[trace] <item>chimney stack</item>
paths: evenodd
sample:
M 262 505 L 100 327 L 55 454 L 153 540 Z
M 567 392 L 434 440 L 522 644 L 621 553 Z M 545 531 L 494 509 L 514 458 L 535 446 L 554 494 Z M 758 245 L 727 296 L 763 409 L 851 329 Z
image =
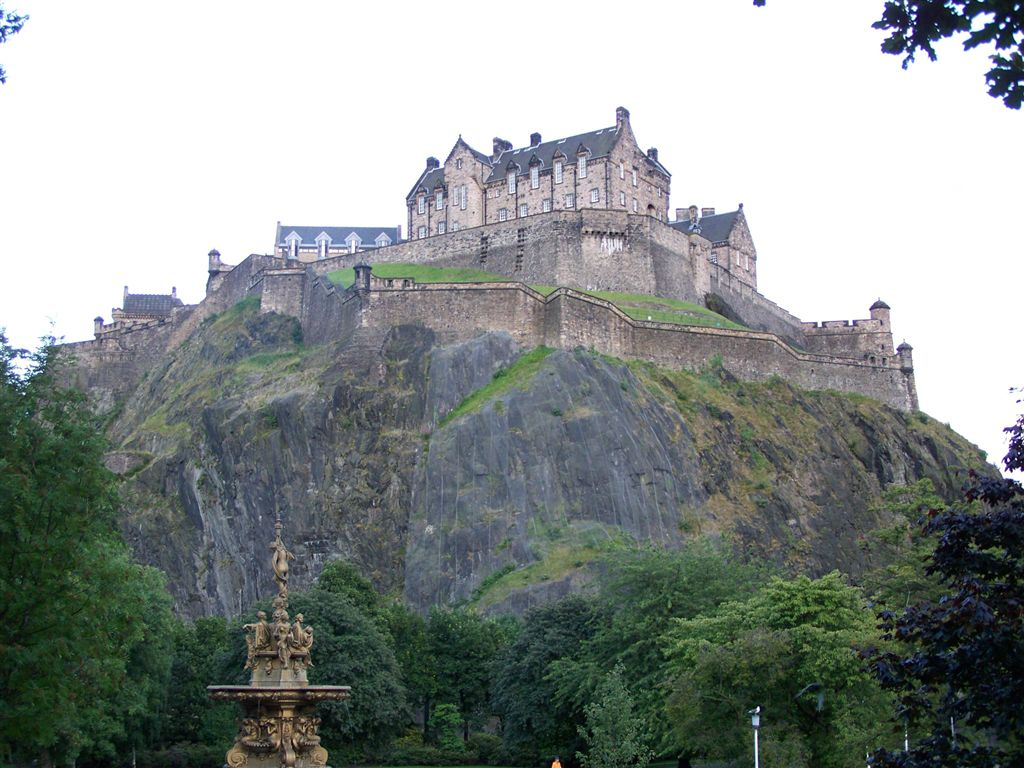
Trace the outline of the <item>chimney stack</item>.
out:
M 716 209 L 712 207 L 701 207 L 701 218 L 709 216 L 714 216 Z
M 171 296 L 176 299 L 177 297 L 176 290 L 176 286 L 172 286 Z
M 658 161 L 658 149 L 653 147 L 648 149 L 647 154 L 649 158 L 655 161 Z
M 683 208 L 676 208 L 675 213 L 676 221 L 685 221 L 688 217 L 688 213 L 687 209 Z
M 538 146 L 541 142 L 541 135 L 538 131 L 530 134 L 530 146 L 534 147 Z
M 624 107 L 621 106 L 616 109 L 616 126 L 620 128 L 623 123 L 629 124 L 630 112 Z
M 694 222 L 698 220 L 698 206 L 694 205 L 690 205 L 688 209 L 688 216 L 690 221 Z
M 123 300 L 127 299 L 129 295 L 129 289 L 127 285 L 124 286 L 123 296 Z
M 493 145 L 492 160 L 496 160 L 500 156 L 502 152 L 512 149 L 511 143 L 499 137 L 493 137 Z
M 440 164 L 439 160 L 435 157 L 428 157 L 426 161 L 426 167 L 427 171 L 438 168 Z

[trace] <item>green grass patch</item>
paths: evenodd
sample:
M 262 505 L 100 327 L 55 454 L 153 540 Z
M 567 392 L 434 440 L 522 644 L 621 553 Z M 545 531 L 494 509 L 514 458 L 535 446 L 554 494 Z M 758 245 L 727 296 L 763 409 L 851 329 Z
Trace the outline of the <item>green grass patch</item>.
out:
M 491 382 L 476 390 L 465 398 L 439 422 L 439 427 L 443 427 L 449 423 L 467 414 L 475 411 L 492 398 L 498 397 L 513 388 L 522 388 L 529 383 L 540 369 L 543 362 L 554 349 L 542 346 L 521 355 L 511 366 L 496 371 Z
M 642 294 L 635 294 L 607 291 L 587 291 L 588 294 L 611 302 L 633 319 L 707 327 L 742 330 L 744 327 L 700 305 L 691 302 Z
M 438 267 L 414 263 L 396 262 L 371 265 L 373 276 L 380 278 L 411 278 L 420 283 L 440 283 L 449 282 L 456 283 L 479 282 L 510 282 L 510 277 L 472 268 L 448 267 Z M 347 288 L 354 283 L 354 268 L 344 268 L 326 274 L 330 281 Z

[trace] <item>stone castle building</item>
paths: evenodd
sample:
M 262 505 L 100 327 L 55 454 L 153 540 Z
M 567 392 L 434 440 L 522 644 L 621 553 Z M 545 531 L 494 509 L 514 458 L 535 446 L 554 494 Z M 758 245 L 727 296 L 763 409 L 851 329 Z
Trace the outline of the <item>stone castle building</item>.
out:
M 617 357 L 649 360 L 665 366 L 697 369 L 714 359 L 739 378 L 753 380 L 779 376 L 806 388 L 859 392 L 906 411 L 918 408 L 910 345 L 894 346 L 888 305 L 876 300 L 865 319 L 805 322 L 757 292 L 758 257 L 742 206 L 722 214 L 711 208 L 676 209 L 674 222 L 669 220 L 670 173 L 659 163 L 656 150 L 641 151 L 632 132 L 627 109 L 618 108 L 614 126 L 545 143 L 536 133 L 527 146 L 516 149 L 500 138 L 487 157 L 459 138 L 443 164 L 431 159 L 407 196 L 409 240 L 401 241 L 401 228 L 277 226 L 273 255 L 253 255 L 237 265 L 224 265 L 217 250 L 209 253 L 207 296 L 199 305 L 178 306 L 164 295 L 148 317 L 137 316 L 138 303 L 129 293 L 109 326 L 97 318 L 95 340 L 69 346 L 79 355 L 80 384 L 115 401 L 162 351 L 182 342 L 201 320 L 249 296 L 259 296 L 262 310 L 297 317 L 309 344 L 356 335 L 371 339 L 397 325 L 418 324 L 432 329 L 441 343 L 457 342 L 491 330 L 510 333 L 521 346 L 586 347 Z M 604 291 L 651 295 L 695 303 L 719 313 L 741 327 L 711 328 L 636 318 L 597 294 Z M 420 284 L 410 278 L 377 278 L 369 263 L 404 263 L 476 269 L 504 277 L 505 282 Z M 340 269 L 355 269 L 356 283 L 344 290 L 325 277 Z M 557 286 L 552 293 L 541 293 L 530 286 Z
M 631 129 L 629 111 L 620 106 L 616 111 L 616 125 L 544 143 L 540 133 L 531 134 L 529 144 L 518 149 L 505 139 L 495 138 L 490 157 L 470 147 L 460 136 L 442 165 L 434 156 L 427 159 L 426 167 L 407 196 L 409 238 L 420 239 L 492 223 L 505 222 L 554 211 L 588 209 L 617 210 L 667 220 L 671 175 L 659 162 L 657 148 L 642 152 Z

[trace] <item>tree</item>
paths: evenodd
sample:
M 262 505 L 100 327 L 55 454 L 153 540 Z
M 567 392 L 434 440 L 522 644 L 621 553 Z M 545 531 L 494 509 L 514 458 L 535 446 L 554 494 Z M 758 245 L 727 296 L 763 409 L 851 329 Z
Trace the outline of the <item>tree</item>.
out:
M 15 12 L 7 11 L 0 4 L 0 44 L 6 42 L 8 36 L 15 34 L 21 30 L 24 24 L 29 18 L 27 15 L 19 15 Z M 0 66 L 0 83 L 6 83 L 6 71 Z
M 142 712 L 158 694 L 150 688 L 150 677 L 165 675 L 158 659 L 150 659 L 146 643 L 160 644 L 168 605 L 161 580 L 148 569 L 133 562 L 117 527 L 118 500 L 114 478 L 103 464 L 105 445 L 99 424 L 80 394 L 60 388 L 61 362 L 52 338 L 33 354 L 11 348 L 0 333 L 0 620 L 5 629 L 0 653 L 0 760 L 30 756 L 45 765 L 55 759 L 72 760 L 80 754 L 109 754 L 117 743 L 124 743 L 128 722 L 139 728 Z M 145 689 L 128 694 L 122 689 L 129 680 Z
M 596 692 L 595 700 L 585 707 L 586 726 L 579 726 L 579 733 L 587 745 L 586 751 L 576 753 L 583 768 L 646 768 L 654 754 L 647 745 L 647 737 L 643 730 L 643 721 L 634 711 L 632 697 L 623 680 L 624 670 L 621 664 L 617 664 L 603 679 Z
M 422 710 L 423 734 L 425 738 L 429 731 L 430 709 L 437 686 L 435 663 L 427 633 L 426 621 L 403 604 L 397 603 L 388 607 L 384 615 L 393 651 L 400 670 L 408 702 Z
M 600 623 L 600 610 L 594 600 L 577 595 L 571 595 L 557 602 L 537 606 L 526 613 L 519 635 L 506 649 L 496 666 L 493 700 L 495 711 L 502 717 L 502 733 L 505 749 L 517 765 L 539 764 L 545 757 L 556 754 L 573 755 L 582 745 L 578 740 L 577 729 L 583 722 L 583 707 L 559 700 L 550 674 L 553 663 L 560 659 L 577 660 Z
M 903 67 L 907 68 L 919 53 L 925 53 L 932 62 L 938 58 L 933 45 L 938 41 L 955 36 L 966 35 L 963 45 L 965 50 L 991 44 L 996 52 L 989 57 L 993 67 L 985 74 L 990 96 L 1002 99 L 1007 108 L 1020 109 L 1024 99 L 1024 8 L 1018 0 L 886 0 L 881 19 L 873 24 L 874 28 L 890 32 L 880 48 L 886 53 L 904 56 Z M 767 0 L 754 0 L 754 6 L 763 6 Z
M 879 615 L 886 638 L 900 643 L 901 649 L 869 652 L 872 668 L 881 684 L 899 696 L 898 718 L 914 733 L 925 732 L 907 751 L 876 751 L 872 765 L 912 768 L 919 766 L 1000 766 L 1024 764 L 1024 596 L 1024 489 L 1017 480 L 982 478 L 972 474 L 965 488 L 965 500 L 974 507 L 931 510 L 922 529 L 938 540 L 926 571 L 939 578 L 947 591 L 936 601 L 920 601 L 901 612 L 885 611 Z M 1024 470 L 1024 418 L 1005 430 L 1010 436 L 1010 449 L 1003 464 L 1009 472 Z
M 678 673 L 670 689 L 669 712 L 680 744 L 686 753 L 733 761 L 748 754 L 750 747 L 750 724 L 746 712 L 757 704 L 764 708 L 762 735 L 767 764 L 834 767 L 863 765 L 863 752 L 885 734 L 885 717 L 892 703 L 865 670 L 855 650 L 878 640 L 873 618 L 858 590 L 847 585 L 837 571 L 818 579 L 800 576 L 790 580 L 775 578 L 751 598 L 722 605 L 718 610 L 696 618 L 677 621 L 669 646 L 671 665 Z

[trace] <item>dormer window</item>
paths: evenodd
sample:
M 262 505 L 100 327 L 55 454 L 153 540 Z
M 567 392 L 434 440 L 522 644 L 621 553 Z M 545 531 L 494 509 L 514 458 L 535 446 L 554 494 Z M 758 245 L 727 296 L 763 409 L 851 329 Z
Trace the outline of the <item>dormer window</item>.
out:
M 298 259 L 299 247 L 301 239 L 297 233 L 293 232 L 286 238 L 287 246 L 287 259 L 296 260 Z
M 384 233 L 382 233 L 376 238 L 375 243 L 378 248 L 385 247 L 391 244 L 392 241 L 388 235 Z
M 425 195 L 419 195 L 417 199 L 418 214 L 425 214 Z
M 514 170 L 510 170 L 507 174 L 507 186 L 508 194 L 516 194 L 516 174 Z
M 330 236 L 325 232 L 321 232 L 316 239 L 318 259 L 321 260 L 327 258 L 331 241 Z
M 442 210 L 443 206 L 443 193 L 440 189 L 435 192 L 435 208 L 438 210 Z
M 345 239 L 350 253 L 356 253 L 361 243 L 361 238 L 357 234 L 353 232 Z
M 559 159 L 554 162 L 553 170 L 554 174 L 554 180 L 556 184 L 561 184 L 563 181 L 563 161 Z
M 539 166 L 535 165 L 530 168 L 530 185 L 533 190 L 539 188 Z

